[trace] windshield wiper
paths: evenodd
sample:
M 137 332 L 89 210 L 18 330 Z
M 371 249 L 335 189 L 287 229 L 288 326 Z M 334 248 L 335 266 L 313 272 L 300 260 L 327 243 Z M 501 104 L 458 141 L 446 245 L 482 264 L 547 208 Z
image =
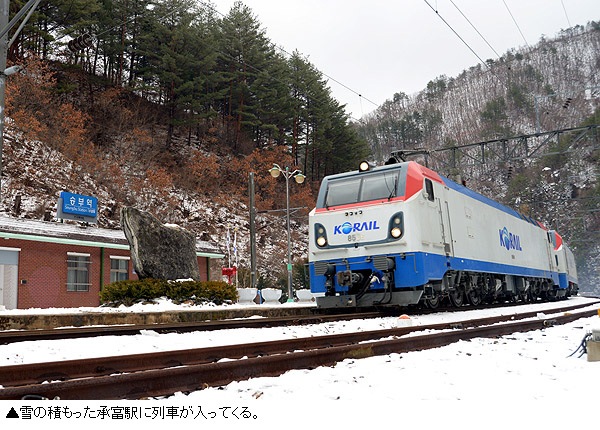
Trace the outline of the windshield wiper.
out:
M 398 178 L 396 177 L 394 181 L 394 185 L 388 197 L 388 201 L 390 201 L 392 197 L 394 197 L 396 196 L 397 184 Z

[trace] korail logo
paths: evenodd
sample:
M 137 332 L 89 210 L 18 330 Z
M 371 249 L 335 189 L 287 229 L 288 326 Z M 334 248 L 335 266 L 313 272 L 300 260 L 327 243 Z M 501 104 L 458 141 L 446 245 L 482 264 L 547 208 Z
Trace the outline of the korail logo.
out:
M 512 250 L 522 251 L 520 243 L 520 236 L 510 233 L 506 227 L 503 228 L 499 230 L 500 241 L 500 245 L 508 250 L 514 249 Z
M 354 223 L 346 222 L 340 225 L 334 227 L 334 235 L 341 234 L 349 234 L 353 232 L 367 231 L 374 230 L 378 230 L 380 226 L 377 226 L 377 220 L 359 223 Z

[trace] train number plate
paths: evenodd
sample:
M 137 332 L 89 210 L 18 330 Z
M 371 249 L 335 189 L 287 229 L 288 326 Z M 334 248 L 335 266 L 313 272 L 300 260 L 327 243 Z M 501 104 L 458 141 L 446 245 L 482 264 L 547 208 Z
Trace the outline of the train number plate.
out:
M 354 233 L 348 235 L 348 242 L 356 242 L 361 241 L 364 239 L 364 235 L 360 233 Z

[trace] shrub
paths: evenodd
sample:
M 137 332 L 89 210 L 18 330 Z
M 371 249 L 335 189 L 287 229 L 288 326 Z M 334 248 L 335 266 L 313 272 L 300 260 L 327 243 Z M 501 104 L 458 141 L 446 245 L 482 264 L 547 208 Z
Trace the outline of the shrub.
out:
M 136 303 L 148 301 L 161 297 L 166 297 L 177 303 L 191 300 L 196 304 L 211 302 L 217 304 L 221 304 L 227 301 L 236 301 L 238 297 L 235 286 L 219 281 L 209 281 L 205 282 L 193 281 L 186 281 L 180 282 L 147 278 L 140 280 L 129 280 L 119 281 L 106 286 L 100 293 L 100 298 L 103 304 L 111 306 L 125 305 L 130 306 Z

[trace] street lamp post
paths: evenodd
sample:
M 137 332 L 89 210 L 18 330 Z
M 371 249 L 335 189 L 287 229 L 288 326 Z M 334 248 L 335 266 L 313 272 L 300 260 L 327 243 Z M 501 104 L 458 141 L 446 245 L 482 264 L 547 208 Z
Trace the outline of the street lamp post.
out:
M 287 264 L 288 286 L 288 298 L 287 302 L 293 302 L 292 275 L 291 246 L 290 219 L 289 190 L 289 178 L 294 177 L 295 181 L 300 184 L 304 182 L 305 177 L 300 170 L 295 170 L 291 173 L 288 166 L 283 170 L 279 165 L 275 164 L 269 171 L 272 177 L 277 178 L 282 173 L 286 180 L 286 208 L 287 230 Z

